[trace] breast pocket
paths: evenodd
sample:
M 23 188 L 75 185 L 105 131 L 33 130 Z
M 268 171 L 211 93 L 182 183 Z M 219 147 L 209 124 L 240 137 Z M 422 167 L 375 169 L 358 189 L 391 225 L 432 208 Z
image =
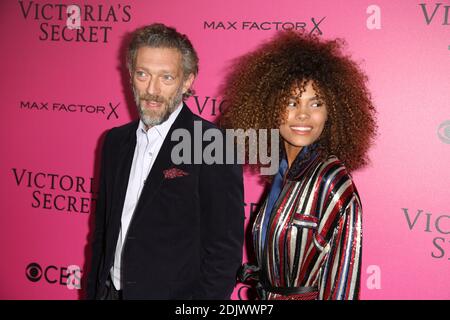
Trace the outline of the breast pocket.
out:
M 182 176 L 168 179 L 164 179 L 161 184 L 159 189 L 162 196 L 165 196 L 173 200 L 175 200 L 180 197 L 185 197 L 194 193 L 197 189 L 197 179 L 195 175 L 189 175 L 185 176 Z
M 312 243 L 317 250 L 320 251 L 326 250 L 329 246 L 323 235 L 321 234 L 321 230 L 319 230 L 319 226 L 320 222 L 318 218 L 314 216 L 301 214 L 302 213 L 296 213 L 291 223 L 291 226 L 295 226 L 298 230 L 309 230 L 308 234 L 311 238 Z
M 299 228 L 317 229 L 318 227 L 318 220 L 315 216 L 307 215 L 299 213 L 295 213 L 292 222 L 292 224 Z
M 165 179 L 161 184 L 157 196 L 157 211 L 163 213 L 159 218 L 168 225 L 178 225 L 187 227 L 196 222 L 199 209 L 198 182 L 197 176 L 193 175 L 189 175 L 170 179 Z

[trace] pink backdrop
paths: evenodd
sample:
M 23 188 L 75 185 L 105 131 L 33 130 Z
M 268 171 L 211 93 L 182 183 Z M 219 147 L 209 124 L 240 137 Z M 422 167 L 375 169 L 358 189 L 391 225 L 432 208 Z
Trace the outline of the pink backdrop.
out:
M 378 112 L 379 136 L 370 154 L 372 165 L 355 173 L 354 178 L 362 198 L 364 213 L 363 265 L 361 281 L 362 299 L 450 299 L 450 272 L 450 169 L 450 80 L 450 1 L 426 1 L 350 0 L 346 1 L 248 0 L 135 1 L 127 0 L 101 1 L 2 1 L 0 7 L 2 50 L 1 67 L 2 113 L 0 124 L 2 154 L 1 163 L 0 239 L 2 256 L 0 267 L 0 299 L 79 299 L 83 290 L 70 289 L 66 284 L 67 277 L 77 280 L 79 274 L 67 271 L 71 264 L 84 270 L 89 257 L 87 242 L 91 232 L 90 223 L 96 195 L 90 178 L 97 178 L 98 153 L 105 130 L 128 122 L 137 116 L 124 71 L 123 44 L 127 33 L 142 25 L 160 21 L 173 26 L 190 37 L 200 56 L 200 73 L 195 83 L 196 97 L 187 101 L 192 111 L 211 121 L 217 116 L 221 102 L 219 87 L 233 59 L 247 52 L 272 35 L 279 28 L 304 25 L 309 32 L 322 33 L 325 38 L 344 37 L 348 44 L 348 50 L 368 74 L 370 87 Z M 250 215 L 250 203 L 258 203 L 262 190 L 255 177 L 246 174 L 245 181 L 246 216 Z M 67 12 L 58 3 L 80 5 L 83 32 L 66 29 Z

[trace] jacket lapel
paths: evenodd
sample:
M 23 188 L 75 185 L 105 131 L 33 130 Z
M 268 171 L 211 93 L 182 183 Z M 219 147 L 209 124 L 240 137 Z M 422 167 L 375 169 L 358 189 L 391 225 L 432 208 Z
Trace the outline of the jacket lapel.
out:
M 193 114 L 185 104 L 183 104 L 182 109 L 167 134 L 156 159 L 150 171 L 138 202 L 134 215 L 138 215 L 142 208 L 149 205 L 149 204 L 153 199 L 164 178 L 163 171 L 173 166 L 171 158 L 171 153 L 174 146 L 180 142 L 176 141 L 172 141 L 171 136 L 173 131 L 180 128 L 187 129 L 192 135 L 193 119 Z
M 111 215 L 112 221 L 120 222 L 127 189 L 136 143 L 136 131 L 139 123 L 137 122 L 130 126 L 130 131 L 128 132 L 120 143 L 118 153 L 117 172 L 110 173 L 116 175 L 114 179 L 114 185 L 113 202 Z

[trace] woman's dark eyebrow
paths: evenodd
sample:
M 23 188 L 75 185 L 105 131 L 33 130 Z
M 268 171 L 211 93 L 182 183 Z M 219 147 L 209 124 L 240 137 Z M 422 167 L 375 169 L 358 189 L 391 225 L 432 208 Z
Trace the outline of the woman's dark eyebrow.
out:
M 321 100 L 320 97 L 316 96 L 314 96 L 310 98 L 309 97 L 308 101 L 319 100 Z M 292 95 L 291 94 L 290 99 L 297 99 L 301 97 L 301 96 L 296 95 Z

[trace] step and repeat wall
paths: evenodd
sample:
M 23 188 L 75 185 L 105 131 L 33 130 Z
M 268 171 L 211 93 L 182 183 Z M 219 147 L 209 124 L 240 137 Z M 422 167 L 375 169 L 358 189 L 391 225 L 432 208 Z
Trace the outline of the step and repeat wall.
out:
M 1 37 L 1 107 L 0 234 L 1 251 L 0 278 L 0 299 L 83 299 L 90 256 L 89 242 L 92 237 L 101 146 L 106 130 L 137 118 L 124 58 L 130 32 L 143 25 L 159 22 L 172 26 L 189 36 L 200 57 L 200 71 L 195 83 L 196 94 L 186 102 L 194 113 L 214 122 L 226 104 L 219 90 L 234 60 L 257 46 L 280 30 L 290 29 L 301 30 L 328 38 L 340 37 L 347 41 L 346 51 L 358 61 L 369 77 L 369 87 L 378 111 L 378 136 L 370 154 L 371 164 L 353 174 L 363 202 L 363 260 L 361 282 L 361 299 L 450 299 L 450 1 L 406 0 L 350 0 L 346 1 L 312 0 L 235 0 L 221 1 L 199 0 L 106 1 L 8 0 L 0 3 Z M 245 172 L 245 209 L 247 225 L 259 203 L 263 189 L 258 177 Z M 237 284 L 232 299 L 247 298 L 247 287 Z M 248 243 L 242 259 L 247 260 Z

